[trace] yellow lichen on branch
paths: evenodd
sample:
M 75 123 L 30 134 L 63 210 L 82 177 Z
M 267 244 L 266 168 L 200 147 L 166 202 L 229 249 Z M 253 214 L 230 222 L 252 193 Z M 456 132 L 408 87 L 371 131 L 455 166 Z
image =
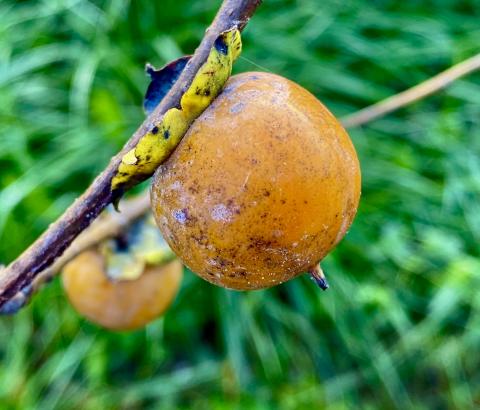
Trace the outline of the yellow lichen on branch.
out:
M 170 108 L 158 123 L 153 123 L 150 131 L 139 141 L 137 145 L 124 155 L 117 172 L 112 181 L 112 191 L 121 193 L 152 175 L 160 164 L 168 158 L 185 134 L 192 123 L 211 103 L 222 90 L 231 74 L 233 63 L 241 51 L 241 41 L 240 32 L 236 27 L 220 34 L 211 49 L 207 59 L 195 76 L 191 84 L 180 100 L 180 108 Z

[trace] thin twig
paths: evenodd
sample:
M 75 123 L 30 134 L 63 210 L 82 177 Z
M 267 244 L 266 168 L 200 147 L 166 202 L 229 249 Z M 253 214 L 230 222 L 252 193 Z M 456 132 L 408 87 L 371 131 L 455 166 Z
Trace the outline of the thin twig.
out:
M 22 289 L 29 286 L 38 274 L 49 267 L 65 250 L 82 231 L 87 228 L 106 206 L 112 202 L 111 182 L 117 170 L 123 156 L 134 147 L 143 136 L 152 128 L 152 124 L 160 121 L 167 110 L 179 106 L 181 97 L 191 83 L 196 73 L 206 60 L 210 50 L 216 38 L 223 32 L 237 26 L 242 30 L 262 0 L 224 0 L 212 24 L 206 32 L 198 48 L 173 87 L 154 111 L 143 123 L 126 144 L 120 153 L 113 157 L 106 169 L 97 177 L 85 193 L 73 203 L 61 217 L 45 231 L 43 235 L 38 239 L 12 263 L 0 272 L 0 308 L 13 296 Z
M 345 127 L 353 127 L 363 125 L 396 110 L 408 105 L 434 93 L 446 87 L 458 79 L 475 71 L 480 69 L 480 53 L 455 65 L 431 78 L 413 87 L 354 113 L 346 116 L 341 121 Z

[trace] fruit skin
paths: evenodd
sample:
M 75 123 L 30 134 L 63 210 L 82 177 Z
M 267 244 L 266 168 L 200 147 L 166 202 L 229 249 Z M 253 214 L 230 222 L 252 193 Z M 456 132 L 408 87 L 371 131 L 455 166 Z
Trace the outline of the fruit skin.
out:
M 99 251 L 90 250 L 82 253 L 65 266 L 62 277 L 64 288 L 70 301 L 77 311 L 91 321 L 111 330 L 132 330 L 142 327 L 165 312 L 172 302 L 178 291 L 183 274 L 183 268 L 181 262 L 177 259 L 165 265 L 148 267 L 142 275 L 136 280 L 112 281 L 105 274 L 104 258 Z
M 238 290 L 267 288 L 289 280 L 313 267 L 343 238 L 356 213 L 360 195 L 360 168 L 354 147 L 340 123 L 312 94 L 289 80 L 273 74 L 255 72 L 232 76 L 224 90 L 204 113 L 196 120 L 172 155 L 156 172 L 151 189 L 152 208 L 158 226 L 172 249 L 192 271 L 214 284 Z

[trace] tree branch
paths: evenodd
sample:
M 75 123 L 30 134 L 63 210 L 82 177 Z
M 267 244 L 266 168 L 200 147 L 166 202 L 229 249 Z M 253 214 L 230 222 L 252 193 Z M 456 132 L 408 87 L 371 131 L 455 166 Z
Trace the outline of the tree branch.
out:
M 41 282 L 47 281 L 62 269 L 71 260 L 84 251 L 97 245 L 106 240 L 120 236 L 130 225 L 143 216 L 151 209 L 149 193 L 145 192 L 138 196 L 124 201 L 121 213 L 117 212 L 112 212 L 98 218 L 85 230 L 76 238 L 61 256 L 56 259 L 54 263 L 44 270 L 33 280 L 32 285 L 35 290 Z
M 61 256 L 56 259 L 51 265 L 39 273 L 32 281 L 30 285 L 18 292 L 5 303 L 0 309 L 0 314 L 13 314 L 26 304 L 32 295 L 35 294 L 42 285 L 50 280 L 57 274 L 62 271 L 63 267 L 82 252 L 98 245 L 106 240 L 120 236 L 123 232 L 127 231 L 131 224 L 146 214 L 150 209 L 150 199 L 147 191 L 139 196 L 123 201 L 122 212 L 114 212 L 103 214 L 98 218 L 74 240 Z
M 62 216 L 43 233 L 27 250 L 8 266 L 0 272 L 0 308 L 19 291 L 31 284 L 35 277 L 42 271 L 52 265 L 55 261 L 81 232 L 88 227 L 104 208 L 112 202 L 111 182 L 124 155 L 135 146 L 138 142 L 152 127 L 152 123 L 158 123 L 166 112 L 171 108 L 179 106 L 181 97 L 188 88 L 197 72 L 206 60 L 210 50 L 216 38 L 223 32 L 237 25 L 240 29 L 244 28 L 262 0 L 224 0 L 213 22 L 206 32 L 199 46 L 177 81 L 162 101 L 152 113 L 142 124 L 118 154 L 112 158 L 108 166 L 93 182 L 86 192 L 71 205 Z
M 374 120 L 430 95 L 437 91 L 446 87 L 458 79 L 468 74 L 480 69 L 480 53 L 455 65 L 431 78 L 413 87 L 354 113 L 342 118 L 342 122 L 345 127 L 353 127 L 363 125 Z

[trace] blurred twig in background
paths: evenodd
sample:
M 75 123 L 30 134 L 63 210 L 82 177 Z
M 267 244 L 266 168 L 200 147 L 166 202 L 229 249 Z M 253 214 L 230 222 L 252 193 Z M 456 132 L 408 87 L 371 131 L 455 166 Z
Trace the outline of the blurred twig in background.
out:
M 459 63 L 419 84 L 379 102 L 342 118 L 342 122 L 345 127 L 351 127 L 360 126 L 379 118 L 428 96 L 446 87 L 458 79 L 475 71 L 480 69 L 480 53 L 470 58 Z

